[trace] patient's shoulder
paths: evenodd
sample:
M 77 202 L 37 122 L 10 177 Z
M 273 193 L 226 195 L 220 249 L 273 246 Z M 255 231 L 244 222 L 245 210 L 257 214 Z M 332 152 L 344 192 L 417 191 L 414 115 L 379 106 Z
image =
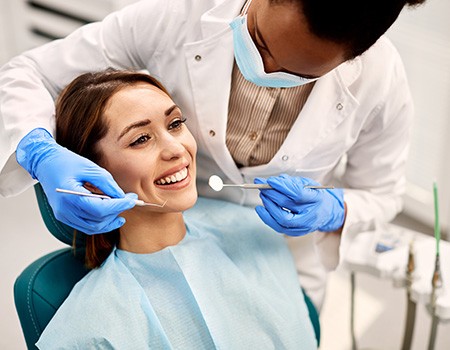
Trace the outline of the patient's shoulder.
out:
M 75 343 L 81 348 L 88 345 L 93 347 L 108 344 L 112 340 L 119 336 L 112 334 L 111 330 L 126 330 L 131 334 L 138 331 L 140 327 L 147 324 L 139 303 L 143 300 L 143 290 L 113 252 L 100 268 L 93 270 L 74 286 L 70 294 L 58 310 L 45 329 L 38 343 L 43 349 L 64 348 L 67 344 L 71 349 Z

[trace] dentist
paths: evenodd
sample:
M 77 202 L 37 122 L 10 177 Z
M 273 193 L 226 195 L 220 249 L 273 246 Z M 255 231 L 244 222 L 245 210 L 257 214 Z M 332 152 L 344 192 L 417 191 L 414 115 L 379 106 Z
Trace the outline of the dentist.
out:
M 58 145 L 54 140 L 54 100 L 65 85 L 82 73 L 112 67 L 120 69 L 146 69 L 167 87 L 174 100 L 188 117 L 188 126 L 198 142 L 198 187 L 200 195 L 220 198 L 256 208 L 262 220 L 277 231 L 290 236 L 289 240 L 302 284 L 319 309 L 322 303 L 327 270 L 336 267 L 357 232 L 372 228 L 376 220 L 391 220 L 401 209 L 401 196 L 404 190 L 404 173 L 412 115 L 412 102 L 400 57 L 390 42 L 382 36 L 395 20 L 404 6 L 417 5 L 425 0 L 321 0 L 215 0 L 144 0 L 106 17 L 102 22 L 87 25 L 65 38 L 24 53 L 4 65 L 0 71 L 0 193 L 5 196 L 15 195 L 28 188 L 36 180 L 40 182 L 58 219 L 79 230 L 88 233 L 111 231 L 125 223 L 120 213 L 134 206 L 133 198 L 125 194 L 106 170 Z M 214 173 L 228 182 L 267 182 L 275 189 L 258 192 L 232 189 L 216 193 L 208 189 L 207 180 Z M 59 195 L 54 188 L 83 191 L 83 182 L 89 182 L 117 200 L 99 202 L 85 197 Z M 337 190 L 307 190 L 304 185 L 318 183 L 343 185 Z

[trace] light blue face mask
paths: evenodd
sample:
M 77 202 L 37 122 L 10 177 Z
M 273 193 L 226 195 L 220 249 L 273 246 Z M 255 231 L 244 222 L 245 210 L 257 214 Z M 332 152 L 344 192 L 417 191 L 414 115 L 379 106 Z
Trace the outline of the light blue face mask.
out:
M 283 87 L 286 88 L 298 86 L 306 84 L 318 79 L 309 79 L 283 72 L 266 73 L 264 70 L 264 66 L 263 61 L 248 31 L 247 22 L 247 14 L 234 19 L 230 24 L 233 31 L 234 55 L 238 66 L 245 79 L 259 86 L 279 88 Z

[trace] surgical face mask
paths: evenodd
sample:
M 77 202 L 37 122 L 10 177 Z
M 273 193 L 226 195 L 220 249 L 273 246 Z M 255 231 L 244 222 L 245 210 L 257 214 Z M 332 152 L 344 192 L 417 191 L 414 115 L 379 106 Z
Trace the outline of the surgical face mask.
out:
M 317 79 L 309 79 L 283 72 L 266 73 L 264 70 L 264 66 L 263 61 L 256 46 L 253 41 L 248 31 L 247 22 L 247 13 L 243 16 L 239 16 L 233 20 L 230 24 L 233 31 L 234 53 L 237 64 L 245 79 L 259 86 L 279 88 L 286 88 L 298 86 L 306 84 L 316 80 Z

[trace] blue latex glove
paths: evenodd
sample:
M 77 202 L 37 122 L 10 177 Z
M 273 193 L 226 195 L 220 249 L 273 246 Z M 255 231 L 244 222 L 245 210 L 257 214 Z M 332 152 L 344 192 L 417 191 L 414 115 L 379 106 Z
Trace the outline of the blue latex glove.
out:
M 138 199 L 135 194 L 125 194 L 116 183 L 109 172 L 87 159 L 80 156 L 57 144 L 50 134 L 44 129 L 37 128 L 33 130 L 22 139 L 17 147 L 16 156 L 17 162 L 29 172 L 32 177 L 41 183 L 56 218 L 60 221 L 76 229 L 88 234 L 102 233 L 111 231 L 120 227 L 125 223 L 125 219 L 117 216 L 122 212 L 135 206 L 134 199 Z M 64 194 L 56 192 L 57 188 L 89 193 L 83 186 L 84 182 L 89 182 L 114 199 L 109 200 Z
M 256 178 L 254 183 L 267 183 L 274 189 L 270 190 L 261 190 L 260 195 L 264 206 L 257 206 L 256 211 L 265 224 L 271 227 L 276 231 L 282 233 L 292 236 L 301 236 L 317 230 L 328 232 L 335 231 L 341 228 L 344 222 L 345 214 L 343 195 L 343 189 L 308 189 L 303 187 L 307 185 L 321 185 L 310 179 L 302 177 L 292 177 L 285 174 L 275 177 L 269 177 L 268 179 Z

